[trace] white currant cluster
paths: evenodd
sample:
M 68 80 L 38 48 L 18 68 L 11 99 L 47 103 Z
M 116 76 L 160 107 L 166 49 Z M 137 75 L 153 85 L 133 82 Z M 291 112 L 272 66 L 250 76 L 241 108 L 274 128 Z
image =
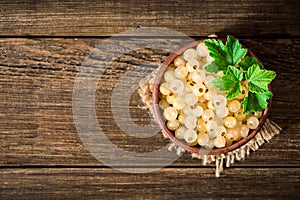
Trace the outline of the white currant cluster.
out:
M 254 129 L 258 127 L 260 118 L 262 114 L 261 112 L 252 113 L 244 116 L 241 101 L 245 97 L 245 92 L 241 94 L 235 99 L 231 100 L 227 100 L 224 93 L 219 92 L 212 84 L 212 80 L 221 75 L 220 73 L 217 75 L 208 74 L 203 69 L 206 64 L 211 63 L 212 59 L 208 54 L 208 51 L 203 44 L 199 44 L 196 49 L 192 48 L 186 50 L 181 56 L 177 56 L 174 61 L 167 69 L 164 74 L 164 79 L 160 86 L 160 99 L 159 106 L 163 111 L 163 115 L 167 122 L 166 124 L 169 130 L 174 131 L 175 137 L 184 141 L 191 146 L 199 145 L 208 149 L 230 146 L 232 142 L 237 141 L 247 136 L 250 129 Z M 246 89 L 243 85 L 243 90 L 246 91 Z

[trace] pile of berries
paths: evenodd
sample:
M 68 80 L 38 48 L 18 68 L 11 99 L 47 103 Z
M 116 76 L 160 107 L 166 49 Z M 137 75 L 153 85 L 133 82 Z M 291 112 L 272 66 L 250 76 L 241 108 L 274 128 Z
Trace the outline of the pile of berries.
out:
M 250 129 L 256 129 L 259 124 L 259 119 L 263 114 L 260 112 L 254 112 L 244 116 L 241 101 L 244 97 L 246 92 L 246 85 L 242 87 L 243 92 L 233 100 L 226 100 L 226 94 L 219 91 L 212 86 L 212 80 L 222 75 L 222 71 L 217 74 L 208 73 L 204 70 L 204 66 L 211 63 L 212 59 L 208 54 L 207 48 L 201 43 L 195 48 L 187 49 L 183 54 L 176 57 L 171 65 L 165 71 L 163 80 L 159 88 L 160 93 L 159 96 L 160 100 L 159 105 L 163 111 L 163 115 L 166 120 L 166 125 L 168 129 L 174 132 L 176 138 L 184 141 L 191 146 L 199 145 L 207 149 L 218 148 L 229 146 L 234 142 L 238 141 L 243 138 L 248 136 Z

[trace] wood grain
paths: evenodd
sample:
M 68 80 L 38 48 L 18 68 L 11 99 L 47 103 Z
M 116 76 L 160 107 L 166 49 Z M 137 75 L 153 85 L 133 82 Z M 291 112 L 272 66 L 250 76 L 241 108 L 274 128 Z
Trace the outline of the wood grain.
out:
M 82 1 L 72 0 L 56 1 L 18 0 L 14 1 L 0 0 L 0 173 L 0 199 L 125 199 L 275 199 L 299 199 L 300 149 L 300 105 L 299 52 L 300 48 L 299 1 L 291 0 L 241 0 L 227 1 L 215 0 L 187 1 L 173 0 L 169 1 L 157 0 L 144 2 L 139 0 L 127 1 L 118 0 L 112 1 Z M 155 47 L 172 44 L 178 45 L 183 42 L 181 37 L 168 31 L 163 34 L 173 37 L 158 37 L 162 35 L 156 31 L 145 32 L 145 27 L 157 27 L 168 28 L 190 36 L 201 38 L 214 33 L 220 36 L 231 34 L 238 37 L 244 45 L 252 50 L 268 69 L 276 70 L 277 78 L 272 84 L 274 95 L 270 117 L 283 128 L 283 132 L 248 157 L 245 161 L 236 163 L 230 168 L 225 170 L 220 178 L 215 178 L 213 166 L 202 166 L 197 159 L 193 159 L 186 153 L 169 166 L 147 173 L 127 173 L 123 171 L 161 168 L 157 164 L 165 161 L 168 156 L 164 155 L 152 158 L 156 163 L 142 164 L 133 159 L 127 159 L 131 164 L 122 163 L 118 165 L 120 171 L 113 169 L 91 156 L 98 150 L 86 146 L 92 146 L 93 142 L 89 142 L 84 146 L 75 125 L 72 104 L 74 85 L 77 76 L 83 68 L 88 71 L 82 81 L 97 77 L 98 83 L 95 95 L 96 106 L 89 106 L 85 103 L 80 104 L 80 117 L 87 118 L 90 110 L 95 107 L 98 123 L 110 140 L 118 147 L 131 152 L 143 153 L 155 151 L 168 144 L 168 140 L 162 138 L 161 133 L 149 138 L 143 139 L 128 135 L 119 126 L 128 126 L 130 121 L 141 127 L 134 129 L 135 133 L 144 133 L 145 126 L 151 123 L 148 112 L 139 108 L 141 102 L 136 90 L 129 98 L 129 116 L 121 112 L 114 116 L 111 107 L 119 109 L 127 109 L 119 99 L 112 98 L 114 88 L 128 72 L 134 72 L 133 76 L 128 76 L 125 82 L 131 87 L 136 86 L 136 77 L 141 77 L 159 66 L 170 52 Z M 119 56 L 105 69 L 98 66 L 107 63 L 108 56 L 128 47 L 127 45 L 144 39 L 143 44 L 148 44 L 154 48 L 140 48 Z M 95 48 L 111 35 L 136 28 L 144 34 L 127 33 L 112 43 L 108 43 L 104 49 Z M 119 158 L 113 148 L 108 148 L 109 154 L 101 152 L 104 159 Z M 119 93 L 125 95 L 131 91 L 124 87 Z M 146 35 L 156 36 L 147 39 Z M 128 37 L 135 34 L 140 37 Z M 103 74 L 99 79 L 98 73 Z
M 93 157 L 89 153 L 78 136 L 74 122 L 72 110 L 72 95 L 74 82 L 83 61 L 96 44 L 102 43 L 103 39 L 65 39 L 59 38 L 55 39 L 39 38 L 35 39 L 8 38 L 0 40 L 0 130 L 1 134 L 0 141 L 0 166 L 17 166 L 21 165 L 32 166 L 101 166 L 102 164 Z M 273 84 L 274 97 L 271 112 L 269 117 L 283 127 L 282 134 L 263 146 L 257 153 L 253 153 L 246 161 L 234 165 L 239 166 L 299 166 L 300 119 L 299 112 L 299 69 L 298 64 L 300 60 L 299 51 L 300 47 L 298 39 L 283 39 L 277 40 L 255 39 L 240 40 L 259 57 L 266 67 L 277 72 L 277 77 Z M 147 139 L 142 139 L 129 136 L 118 128 L 110 109 L 113 88 L 119 78 L 126 72 L 132 70 L 138 73 L 149 72 L 160 64 L 169 53 L 160 50 L 150 49 L 141 49 L 122 56 L 115 61 L 105 72 L 99 82 L 96 97 L 96 110 L 99 123 L 111 141 L 119 147 L 129 151 L 146 152 L 157 150 L 168 143 L 160 134 Z M 130 118 L 124 118 L 123 123 L 133 120 L 137 125 L 144 125 L 149 123 L 148 113 L 137 106 L 141 103 L 138 94 L 134 93 L 130 101 Z M 200 166 L 199 160 L 191 159 L 187 153 L 175 162 L 172 166 Z M 102 57 L 95 57 L 94 61 L 100 62 Z M 152 41 L 160 42 L 159 38 Z M 180 42 L 174 38 L 173 42 Z
M 270 0 L 266 1 L 256 0 L 249 1 L 247 0 L 225 1 L 218 0 L 184 1 L 173 0 L 169 1 L 157 0 L 148 1 L 147 3 L 138 0 L 130 1 L 79 1 L 75 0 L 57 1 L 45 0 L 47 1 L 25 0 L 20 0 L 14 1 L 0 0 L 0 35 L 5 36 L 110 36 L 120 32 L 142 26 L 147 27 L 162 27 L 176 30 L 188 35 L 201 36 L 205 36 L 215 33 L 219 35 L 223 35 L 232 34 L 236 36 L 299 36 L 300 30 L 298 21 L 299 17 L 299 1 L 291 0 Z
M 91 169 L 87 168 L 75 168 L 53 169 L 37 168 L 39 169 L 0 169 L 0 177 L 2 181 L 0 188 L 0 199 L 7 199 L 48 199 L 62 198 L 73 199 L 80 197 L 80 199 L 112 199 L 130 197 L 130 199 L 213 199 L 219 198 L 230 199 L 262 199 L 299 199 L 299 192 L 297 191 L 300 186 L 299 174 L 299 169 L 290 168 L 286 169 L 275 168 L 269 169 L 262 168 L 248 169 L 236 169 L 232 168 L 225 171 L 222 178 L 214 178 L 213 168 L 171 169 L 162 169 L 150 173 L 140 174 L 125 173 L 110 169 L 95 168 Z

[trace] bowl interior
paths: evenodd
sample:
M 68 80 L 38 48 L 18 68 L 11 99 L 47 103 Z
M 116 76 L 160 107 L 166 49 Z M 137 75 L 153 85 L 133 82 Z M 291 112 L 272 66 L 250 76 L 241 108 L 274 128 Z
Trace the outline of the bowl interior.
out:
M 262 114 L 262 117 L 260 118 L 258 127 L 250 132 L 248 136 L 238 141 L 227 147 L 219 148 L 214 148 L 210 150 L 203 148 L 193 146 L 189 146 L 185 143 L 175 137 L 173 132 L 168 129 L 162 114 L 162 111 L 158 105 L 159 99 L 159 87 L 163 78 L 164 73 L 167 68 L 173 61 L 177 56 L 182 54 L 186 49 L 194 47 L 203 42 L 203 40 L 198 40 L 187 44 L 181 47 L 176 50 L 163 62 L 156 75 L 154 85 L 152 96 L 153 107 L 154 115 L 156 119 L 164 134 L 173 142 L 177 145 L 186 150 L 193 153 L 204 155 L 214 155 L 226 153 L 240 147 L 246 143 L 255 136 L 262 126 L 266 119 L 270 108 L 271 102 L 271 98 L 269 101 L 268 108 L 265 109 Z M 254 57 L 256 57 L 252 52 L 248 50 L 248 54 Z

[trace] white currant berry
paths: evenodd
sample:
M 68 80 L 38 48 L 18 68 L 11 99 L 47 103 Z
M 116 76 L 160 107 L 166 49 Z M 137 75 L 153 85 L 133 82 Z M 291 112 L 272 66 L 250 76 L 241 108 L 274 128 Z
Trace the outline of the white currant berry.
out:
M 183 114 L 187 116 L 188 116 L 192 115 L 192 111 L 191 106 L 186 105 L 182 110 Z
M 256 129 L 257 128 L 259 124 L 259 120 L 257 119 L 258 118 L 253 116 L 251 117 L 247 120 L 247 124 L 250 129 Z
M 240 109 L 240 110 L 234 113 L 235 118 L 240 121 L 244 120 L 246 117 L 247 116 L 243 114 L 243 109 Z
M 207 136 L 208 135 L 210 139 L 212 139 L 216 138 L 217 134 L 216 136 L 216 132 L 207 132 Z
M 167 128 L 174 131 L 175 130 L 179 128 L 180 124 L 178 120 L 173 120 L 175 121 L 168 121 L 167 124 Z
M 247 88 L 244 86 L 242 86 L 242 92 L 238 94 L 239 95 L 235 98 L 240 99 L 238 100 L 244 99 L 245 96 L 247 92 Z
M 185 66 L 186 63 L 185 59 L 181 56 L 177 56 L 174 60 L 174 65 L 177 67 L 181 66 Z
M 198 44 L 196 48 L 198 55 L 202 57 L 206 57 L 207 55 L 208 50 L 207 50 L 206 46 L 205 46 L 202 44 Z
M 201 118 L 199 118 L 197 122 L 197 128 L 196 126 L 197 130 L 198 131 L 202 133 L 208 132 L 207 131 L 206 126 L 206 122 Z
M 209 101 L 212 100 L 212 99 L 215 94 L 213 89 L 211 92 L 211 89 L 206 90 L 206 93 L 204 95 L 205 99 Z
M 198 84 L 195 84 L 192 88 L 193 93 L 198 97 L 203 96 L 205 94 L 206 90 L 206 89 L 205 85 L 201 83 L 196 83 Z
M 212 99 L 213 103 L 213 104 L 216 109 L 223 108 L 226 106 L 227 100 L 225 97 L 226 96 L 220 95 L 215 95 L 215 97 L 214 95 Z
M 176 79 L 175 74 L 176 73 L 172 70 L 167 70 L 164 74 L 164 80 L 169 83 Z
M 223 118 L 221 118 L 217 116 L 215 116 L 214 119 L 214 121 L 220 126 L 224 125 L 223 124 Z
M 195 83 L 191 81 L 187 81 L 185 84 L 184 94 L 185 93 L 192 93 L 193 91 L 193 87 L 195 84 Z
M 214 140 L 212 139 L 210 139 L 208 143 L 206 144 L 208 145 L 203 146 L 207 149 L 209 149 L 209 150 L 214 148 Z
M 236 118 L 231 116 L 227 117 L 223 120 L 225 126 L 229 128 L 234 128 L 232 127 L 236 126 L 237 122 Z
M 192 48 L 185 50 L 185 52 L 183 54 L 183 58 L 188 61 L 192 59 L 194 59 L 198 57 L 198 54 L 196 50 Z
M 225 136 L 227 131 L 227 129 L 223 126 L 218 126 L 216 130 L 217 137 L 218 136 Z
M 196 131 L 192 130 L 186 130 L 184 134 L 184 140 L 189 144 L 191 144 L 197 141 L 197 135 Z
M 239 132 L 240 130 L 240 136 L 243 137 L 243 138 L 248 136 L 249 131 L 249 127 L 246 125 L 241 125 L 240 128 Z
M 184 125 L 185 125 L 187 129 L 192 129 L 196 128 L 197 122 L 197 118 L 193 116 L 188 116 L 185 118 L 185 122 Z
M 215 110 L 215 108 L 211 100 L 210 99 L 207 103 L 207 108 L 214 110 Z
M 199 70 L 200 66 L 199 60 L 198 62 L 196 59 L 190 59 L 192 60 L 188 60 L 187 64 L 186 62 L 186 67 L 189 72 L 193 72 L 197 70 Z
M 209 142 L 209 138 L 207 134 L 205 133 L 198 133 L 197 139 L 197 143 L 202 146 L 204 146 L 208 144 Z
M 191 111 L 192 115 L 196 117 L 200 117 L 203 113 L 203 108 L 200 106 L 191 106 Z
M 159 89 L 160 89 L 161 94 L 165 95 L 169 95 L 171 92 L 171 90 L 169 88 L 169 84 L 167 83 L 163 83 L 161 84 Z
M 178 121 L 182 124 L 184 124 L 185 123 L 186 115 L 182 113 L 178 115 Z
M 228 128 L 226 133 L 225 135 L 226 139 L 233 141 L 236 141 L 239 137 L 240 133 L 239 135 L 239 128 L 235 127 L 233 128 Z
M 193 93 L 189 93 L 187 94 L 186 94 L 184 98 L 186 103 L 189 105 L 195 105 L 198 101 L 198 97 Z
M 261 118 L 262 114 L 262 112 L 254 112 L 254 114 L 253 115 L 258 118 Z
M 218 124 L 214 121 L 211 120 L 207 122 L 206 127 L 207 131 L 210 132 L 215 132 L 218 126 Z
M 176 96 L 172 93 L 170 93 L 170 94 L 166 96 L 166 100 L 169 104 L 173 104 L 175 102 L 176 98 Z
M 174 71 L 175 75 L 175 77 L 181 79 L 183 79 L 187 76 L 188 72 L 187 68 L 183 66 L 179 66 L 175 69 L 175 73 Z
M 234 100 L 230 102 L 228 106 L 229 111 L 234 113 L 235 112 L 239 111 L 241 108 L 241 103 L 239 101 L 235 100 Z
M 218 148 L 220 148 L 225 147 L 226 141 L 225 137 L 221 136 L 219 136 L 215 138 L 214 141 L 214 146 Z
M 182 126 L 180 126 L 175 132 L 175 137 L 178 139 L 184 139 L 184 136 L 186 129 L 187 131 L 186 127 Z
M 214 110 L 208 109 L 207 109 L 203 111 L 202 115 L 202 119 L 207 122 L 208 121 L 213 120 L 215 116 L 215 115 L 213 111 Z
M 166 108 L 170 106 L 170 104 L 164 99 L 163 99 L 159 101 L 159 107 L 164 110 Z
M 171 91 L 175 93 L 176 94 L 182 94 L 184 90 L 184 85 L 183 81 L 182 81 L 178 79 L 174 79 L 171 83 L 170 81 L 170 87 Z
M 202 83 L 204 80 L 203 81 L 202 76 L 200 72 L 198 71 L 193 71 L 195 72 L 191 72 L 191 78 L 193 82 L 198 83 Z
M 164 110 L 163 114 L 165 118 L 169 121 L 173 121 L 176 120 L 178 113 L 176 109 L 172 107 L 168 107 Z
M 185 106 L 184 98 L 180 96 L 178 96 L 173 103 L 173 107 L 177 109 L 178 110 L 180 110 L 184 108 Z
M 227 115 L 228 117 L 229 111 L 227 107 L 221 107 L 217 109 L 216 110 L 216 115 L 221 118 L 225 118 Z

